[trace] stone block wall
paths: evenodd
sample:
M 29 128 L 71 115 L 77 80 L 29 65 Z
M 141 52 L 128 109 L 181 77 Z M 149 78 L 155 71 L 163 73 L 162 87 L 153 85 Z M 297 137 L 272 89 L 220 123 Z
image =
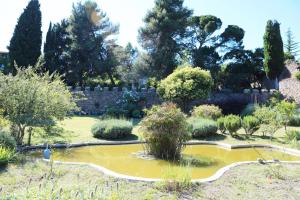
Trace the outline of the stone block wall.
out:
M 127 89 L 125 88 L 121 89 L 116 87 L 110 90 L 106 87 L 103 88 L 97 87 L 93 90 L 88 87 L 83 90 L 80 88 L 70 89 L 72 93 L 80 97 L 77 102 L 77 106 L 81 108 L 81 114 L 96 115 L 103 114 L 109 106 L 115 106 L 122 96 Z M 263 103 L 267 101 L 274 90 L 269 91 L 265 90 L 260 91 L 256 90 L 244 90 L 244 93 L 225 93 L 221 92 L 212 94 L 209 99 L 203 100 L 196 100 L 192 102 L 189 107 L 191 109 L 195 106 L 203 104 L 212 104 L 219 105 L 226 113 L 231 110 L 239 110 L 244 106 L 250 103 Z M 148 108 L 155 104 L 159 104 L 163 101 L 159 97 L 154 88 L 149 89 L 133 90 L 145 98 L 142 106 Z
M 93 91 L 88 86 L 83 90 L 80 88 L 70 89 L 77 98 L 77 105 L 81 110 L 81 114 L 96 115 L 103 114 L 108 107 L 117 105 L 117 103 L 121 98 L 124 93 L 128 89 L 124 88 L 121 89 L 117 87 L 111 89 L 111 90 L 107 87 L 102 88 L 97 86 Z M 141 103 L 143 107 L 150 107 L 153 105 L 162 103 L 157 94 L 155 89 L 151 88 L 149 89 L 143 89 L 139 90 L 133 89 L 135 91 L 141 96 L 145 98 L 145 101 Z

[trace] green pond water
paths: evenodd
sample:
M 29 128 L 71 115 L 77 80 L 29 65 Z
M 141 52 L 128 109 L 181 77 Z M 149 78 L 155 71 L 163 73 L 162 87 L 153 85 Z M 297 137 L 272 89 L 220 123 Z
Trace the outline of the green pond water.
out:
M 122 174 L 132 176 L 148 178 L 162 178 L 167 174 L 180 172 L 181 170 L 188 171 L 193 179 L 206 178 L 211 176 L 222 167 L 236 162 L 245 161 L 256 161 L 259 157 L 267 160 L 276 159 L 287 161 L 293 161 L 300 160 L 300 157 L 290 155 L 276 150 L 265 148 L 247 148 L 228 150 L 212 145 L 188 145 L 183 152 L 184 156 L 203 159 L 213 161 L 207 166 L 193 166 L 183 167 L 182 165 L 162 160 L 158 160 L 154 159 L 150 160 L 137 155 L 138 152 L 143 152 L 144 149 L 142 145 L 138 144 L 132 145 L 118 145 L 96 146 L 73 148 L 61 150 L 55 150 L 53 153 L 53 160 L 72 162 L 79 162 L 92 163 L 106 168 L 112 171 Z M 38 153 L 33 156 L 41 157 L 41 153 Z

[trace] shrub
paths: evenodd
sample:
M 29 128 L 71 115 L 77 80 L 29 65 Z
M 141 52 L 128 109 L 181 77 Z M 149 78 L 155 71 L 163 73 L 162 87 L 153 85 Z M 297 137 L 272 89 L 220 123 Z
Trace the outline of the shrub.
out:
M 278 118 L 278 113 L 274 108 L 270 107 L 262 106 L 263 107 L 259 107 L 255 110 L 254 115 L 259 121 L 260 125 L 260 130 L 263 134 L 264 137 L 266 133 L 269 133 L 271 136 L 272 137 L 273 135 L 281 126 L 280 120 Z
M 216 120 L 220 117 L 222 116 L 222 111 L 218 106 L 212 105 L 201 105 L 197 107 L 194 107 L 192 114 L 193 117 L 209 118 L 210 119 Z
M 252 116 L 245 116 L 242 120 L 242 126 L 245 130 L 246 134 L 251 135 L 256 131 L 258 130 L 259 126 L 259 121 L 256 117 Z
M 295 74 L 296 79 L 300 80 L 300 71 Z
M 255 111 L 258 106 L 257 104 L 248 104 L 242 111 L 240 114 L 241 116 L 242 117 L 250 115 L 253 115 Z
M 221 132 L 222 133 L 224 134 L 226 132 L 225 123 L 225 117 L 220 117 L 217 121 L 218 128 Z
M 12 149 L 16 148 L 16 142 L 14 138 L 15 137 L 13 137 L 4 131 L 2 129 L 0 132 L 0 146 Z
M 4 166 L 8 164 L 8 162 L 12 160 L 14 156 L 13 150 L 0 146 L 0 166 Z
M 166 159 L 170 160 L 179 158 L 181 152 L 184 147 L 184 143 L 189 140 L 191 136 L 190 131 L 190 126 L 187 121 L 186 117 L 175 104 L 171 103 L 165 103 L 160 106 L 154 106 L 149 110 L 146 111 L 146 116 L 141 122 L 141 130 L 147 145 L 145 145 L 147 152 L 159 158 Z
M 291 126 L 300 127 L 300 114 L 297 114 L 295 115 L 290 119 L 289 124 Z
M 145 100 L 144 96 L 143 96 L 137 92 L 133 91 L 125 91 L 118 102 L 116 104 L 109 107 L 107 109 L 105 113 L 107 116 L 114 117 L 125 117 L 129 118 L 134 117 L 134 118 L 143 116 L 142 115 L 142 109 L 141 102 Z
M 297 109 L 297 105 L 295 103 L 291 103 L 284 100 L 282 101 L 276 105 L 276 109 L 280 114 L 280 119 L 283 124 L 284 124 L 286 130 L 286 128 L 289 122 L 293 117 L 296 113 Z
M 236 133 L 241 127 L 241 121 L 239 116 L 235 115 L 229 115 L 225 117 L 225 120 L 224 125 L 227 131 L 232 135 Z
M 294 130 L 288 130 L 286 133 L 286 140 L 290 142 L 291 141 L 296 140 L 300 140 L 300 131 Z
M 197 99 L 206 99 L 210 93 L 213 83 L 210 72 L 203 70 L 198 67 L 183 66 L 177 68 L 174 72 L 160 82 L 157 90 L 161 97 L 166 100 L 175 102 L 179 104 L 184 111 L 187 111 L 187 106 L 190 101 Z
M 180 192 L 188 190 L 192 187 L 192 176 L 190 168 L 186 167 L 182 167 L 179 169 L 178 169 L 170 167 L 167 170 L 163 171 L 163 179 L 162 181 L 158 183 L 158 189 L 159 189 L 165 192 Z
M 218 127 L 216 122 L 212 120 L 208 119 L 200 118 L 191 118 L 187 121 L 191 124 L 192 128 L 192 136 L 196 138 L 209 136 L 217 133 Z
M 94 137 L 98 138 L 109 139 L 118 139 L 123 138 L 131 134 L 131 133 L 133 126 L 131 122 L 126 120 L 118 119 L 105 119 L 107 120 L 102 120 L 93 125 L 91 131 Z

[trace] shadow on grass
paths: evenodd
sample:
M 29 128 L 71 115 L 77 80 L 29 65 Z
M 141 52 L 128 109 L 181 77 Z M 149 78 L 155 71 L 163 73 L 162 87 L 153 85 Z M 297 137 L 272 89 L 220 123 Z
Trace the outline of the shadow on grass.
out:
M 214 134 L 216 135 L 212 135 L 205 138 L 199 138 L 200 140 L 209 141 L 223 141 L 227 136 L 223 134 Z
M 95 136 L 94 138 L 99 140 L 100 141 L 110 142 L 113 141 L 138 141 L 138 139 L 139 139 L 137 135 L 131 134 L 123 138 L 113 139 L 98 138 L 98 137 L 96 138 Z

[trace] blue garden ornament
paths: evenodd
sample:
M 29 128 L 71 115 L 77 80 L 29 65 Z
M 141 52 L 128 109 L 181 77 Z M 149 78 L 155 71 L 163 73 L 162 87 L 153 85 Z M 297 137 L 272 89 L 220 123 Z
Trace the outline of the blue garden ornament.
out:
M 44 159 L 45 159 L 49 160 L 51 155 L 51 151 L 48 147 L 48 143 L 46 147 L 46 148 L 43 153 L 44 157 Z

